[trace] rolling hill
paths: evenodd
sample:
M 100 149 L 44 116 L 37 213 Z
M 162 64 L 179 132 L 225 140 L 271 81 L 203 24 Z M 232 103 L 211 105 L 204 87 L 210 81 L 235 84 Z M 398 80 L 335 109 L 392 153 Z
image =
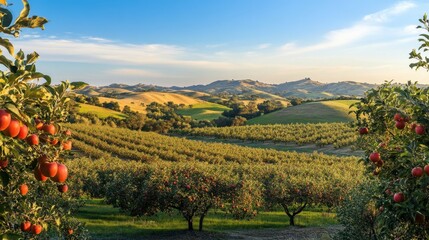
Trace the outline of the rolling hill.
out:
M 187 106 L 200 103 L 204 103 L 204 101 L 184 95 L 179 94 L 175 93 L 163 92 L 129 92 L 131 93 L 117 95 L 115 98 L 105 97 L 99 97 L 100 102 L 107 102 L 114 101 L 119 103 L 121 109 L 126 105 L 130 106 L 131 110 L 140 112 L 144 113 L 147 105 L 153 102 L 162 103 L 172 102 L 176 104 L 183 104 Z
M 259 96 L 261 97 L 268 94 L 275 95 L 279 98 L 286 98 L 297 97 L 307 99 L 319 99 L 332 98 L 342 96 L 363 96 L 364 92 L 377 86 L 373 84 L 353 82 L 323 83 L 312 80 L 309 77 L 298 81 L 287 82 L 280 84 L 268 84 L 248 79 L 242 80 L 219 80 L 206 85 L 196 85 L 182 88 L 172 87 L 173 89 L 180 90 L 191 90 L 204 92 L 212 94 L 232 94 L 250 96 Z
M 123 119 L 127 117 L 127 115 L 120 112 L 115 111 L 110 109 L 105 108 L 87 104 L 80 103 L 79 106 L 79 112 L 82 113 L 91 113 L 97 115 L 97 117 L 103 119 L 109 117 L 114 117 L 119 119 Z
M 231 109 L 227 107 L 219 104 L 207 102 L 203 102 L 205 103 L 201 103 L 193 104 L 192 107 L 185 107 L 187 108 L 177 110 L 176 112 L 182 115 L 186 116 L 190 116 L 194 119 L 199 120 L 212 120 L 218 118 L 225 110 L 229 110 Z
M 290 107 L 271 113 L 255 118 L 249 120 L 246 124 L 276 124 L 299 123 L 313 123 L 336 122 L 348 122 L 354 120 L 354 116 L 348 114 L 350 110 L 348 106 L 357 101 L 351 100 L 336 100 L 334 101 L 325 101 L 305 103 L 297 106 Z

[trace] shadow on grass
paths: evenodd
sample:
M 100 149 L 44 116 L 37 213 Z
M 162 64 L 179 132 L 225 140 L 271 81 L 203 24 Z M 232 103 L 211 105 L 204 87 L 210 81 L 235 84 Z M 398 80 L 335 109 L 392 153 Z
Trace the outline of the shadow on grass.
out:
M 288 218 L 282 211 L 272 212 L 262 212 L 256 218 L 249 220 L 235 220 L 230 216 L 221 211 L 211 211 L 204 222 L 204 231 L 194 233 L 186 231 L 186 221 L 179 214 L 175 212 L 168 214 L 164 213 L 160 213 L 154 216 L 134 217 L 129 216 L 125 213 L 122 213 L 117 209 L 103 203 L 101 199 L 95 200 L 88 200 L 87 205 L 80 210 L 76 217 L 86 223 L 87 227 L 94 239 L 205 239 L 229 239 L 227 231 L 234 230 L 251 230 L 269 228 L 284 229 L 288 229 Z M 296 217 L 296 224 L 303 226 L 324 226 L 332 224 L 336 224 L 335 214 L 323 212 L 323 209 L 311 209 L 315 211 L 304 212 Z M 194 218 L 194 228 L 198 229 L 198 218 Z

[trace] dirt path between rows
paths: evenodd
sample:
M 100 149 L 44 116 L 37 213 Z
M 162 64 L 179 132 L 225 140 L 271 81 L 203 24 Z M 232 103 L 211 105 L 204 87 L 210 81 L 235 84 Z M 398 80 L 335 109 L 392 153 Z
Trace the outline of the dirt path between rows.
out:
M 206 232 L 198 232 L 190 233 L 186 231 L 183 231 L 153 236 L 148 236 L 140 239 L 169 240 L 244 240 L 328 240 L 332 239 L 335 234 L 342 229 L 342 225 L 330 225 L 332 226 L 320 227 L 290 227 L 283 229 L 261 229 L 239 230 L 229 230 L 222 233 Z

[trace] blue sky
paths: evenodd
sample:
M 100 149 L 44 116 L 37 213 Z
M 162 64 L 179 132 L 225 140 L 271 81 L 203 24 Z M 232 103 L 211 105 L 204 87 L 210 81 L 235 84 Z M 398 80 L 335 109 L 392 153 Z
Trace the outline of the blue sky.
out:
M 409 68 L 408 53 L 418 46 L 417 38 L 419 33 L 415 28 L 420 17 L 429 10 L 429 3 L 422 1 L 353 0 L 348 1 L 338 0 L 203 0 L 139 0 L 117 1 L 85 0 L 29 0 L 32 7 L 30 14 L 44 16 L 50 21 L 44 30 L 25 30 L 20 39 L 15 40 L 15 46 L 27 52 L 36 51 L 41 55 L 38 65 L 38 70 L 50 75 L 56 80 L 84 81 L 94 85 L 107 85 L 112 83 L 172 85 L 180 86 L 207 83 L 220 79 L 252 79 L 270 83 L 279 83 L 297 80 L 307 77 L 323 82 L 354 81 L 378 83 L 393 79 L 398 82 L 413 80 L 429 84 L 429 73 L 423 70 L 415 71 Z M 14 14 L 20 13 L 21 1 L 9 0 L 13 4 L 10 8 Z

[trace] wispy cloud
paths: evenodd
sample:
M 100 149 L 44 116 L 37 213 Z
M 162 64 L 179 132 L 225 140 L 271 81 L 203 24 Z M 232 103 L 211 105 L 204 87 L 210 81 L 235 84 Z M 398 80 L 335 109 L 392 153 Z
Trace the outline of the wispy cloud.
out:
M 377 22 L 378 23 L 382 23 L 388 21 L 391 17 L 402 13 L 412 8 L 416 7 L 417 6 L 413 3 L 409 1 L 402 1 L 404 2 L 400 2 L 395 5 L 391 7 L 372 14 L 366 15 L 363 19 L 364 22 L 368 22 L 373 23 Z
M 260 49 L 266 49 L 270 47 L 272 45 L 269 43 L 262 43 L 264 44 L 259 44 L 257 48 Z
M 391 18 L 417 6 L 413 3 L 408 1 L 400 2 L 389 8 L 364 16 L 361 20 L 347 28 L 333 30 L 327 33 L 322 41 L 308 46 L 298 46 L 287 43 L 279 48 L 284 51 L 292 54 L 327 49 L 344 46 L 353 43 L 380 32 L 384 23 L 388 22 Z
M 91 39 L 87 38 L 84 42 L 82 39 L 72 40 L 43 38 L 33 39 L 25 39 L 17 41 L 16 46 L 26 51 L 33 51 L 35 48 L 39 54 L 46 60 L 76 62 L 106 63 L 122 65 L 167 65 L 207 69 L 220 68 L 232 68 L 233 66 L 227 62 L 207 60 L 185 48 L 176 45 L 156 44 L 132 44 L 113 42 L 106 39 L 100 39 L 92 37 Z
M 168 77 L 160 73 L 146 70 L 141 69 L 125 68 L 119 68 L 117 69 L 110 70 L 109 69 L 108 74 L 111 74 L 121 76 L 125 76 L 144 77 Z

